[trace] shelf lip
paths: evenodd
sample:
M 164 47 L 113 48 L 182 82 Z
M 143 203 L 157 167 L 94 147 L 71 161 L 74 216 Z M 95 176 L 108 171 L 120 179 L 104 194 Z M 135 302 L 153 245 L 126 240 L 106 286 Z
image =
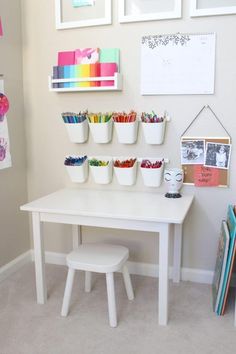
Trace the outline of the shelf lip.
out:
M 107 76 L 105 77 L 92 77 L 78 78 L 74 78 L 56 79 L 52 79 L 51 77 L 51 83 L 68 83 L 81 82 L 85 82 L 90 81 L 88 82 L 99 81 L 113 81 L 115 80 L 115 76 Z
M 83 87 L 59 88 L 51 88 L 50 91 L 59 92 L 71 92 L 82 91 L 80 92 L 87 91 L 121 91 L 122 89 L 117 88 L 113 86 L 100 86 L 96 87 Z
M 115 73 L 114 76 L 98 77 L 91 77 L 75 78 L 57 79 L 53 79 L 50 75 L 48 79 L 49 85 L 49 91 L 60 92 L 75 92 L 79 91 L 83 92 L 96 91 L 121 91 L 122 89 L 122 74 L 119 73 Z M 53 88 L 53 84 L 60 83 L 66 83 L 87 82 L 93 82 L 96 81 L 114 81 L 114 85 L 112 86 L 97 86 L 79 87 L 81 86 L 75 87 L 69 87 Z

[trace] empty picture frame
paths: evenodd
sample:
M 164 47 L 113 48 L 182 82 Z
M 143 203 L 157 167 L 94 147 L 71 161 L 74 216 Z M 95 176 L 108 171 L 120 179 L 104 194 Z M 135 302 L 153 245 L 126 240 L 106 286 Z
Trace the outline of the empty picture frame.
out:
M 122 23 L 133 22 L 148 21 L 157 20 L 170 19 L 181 18 L 182 14 L 182 0 L 151 0 L 147 1 L 139 0 L 119 0 L 119 6 L 118 10 L 119 14 L 119 22 Z
M 190 0 L 190 16 L 193 17 L 208 16 L 221 15 L 236 14 L 236 0 Z
M 55 0 L 55 11 L 56 25 L 56 29 L 62 29 L 79 28 L 93 26 L 106 25 L 112 23 L 112 16 L 111 14 L 112 4 L 111 0 L 103 0 L 95 1 L 94 6 L 76 7 L 78 8 L 73 7 L 72 1 L 64 0 Z

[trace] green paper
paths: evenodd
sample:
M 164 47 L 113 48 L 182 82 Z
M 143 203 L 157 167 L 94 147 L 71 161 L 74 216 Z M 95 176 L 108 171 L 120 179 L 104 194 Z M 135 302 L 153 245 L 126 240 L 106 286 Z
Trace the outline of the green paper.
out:
M 117 48 L 104 48 L 100 49 L 100 54 L 99 52 L 100 58 L 100 63 L 117 63 L 118 69 L 119 71 L 119 54 L 120 50 Z

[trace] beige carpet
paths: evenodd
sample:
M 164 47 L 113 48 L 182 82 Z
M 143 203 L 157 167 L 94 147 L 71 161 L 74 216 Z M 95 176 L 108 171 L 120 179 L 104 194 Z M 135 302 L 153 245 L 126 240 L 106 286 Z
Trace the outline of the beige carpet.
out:
M 37 305 L 35 299 L 34 272 L 33 263 L 25 266 L 6 280 L 0 283 L 0 354 L 155 354 L 177 353 L 182 354 L 218 354 L 236 353 L 236 330 L 233 325 L 233 296 L 225 317 L 218 317 L 212 312 L 211 295 L 211 286 L 184 282 L 179 285 L 170 284 L 170 294 L 169 298 L 170 310 L 170 320 L 167 327 L 160 327 L 157 323 L 157 279 L 138 276 L 132 276 L 133 285 L 135 290 L 135 300 L 132 302 L 127 299 L 120 274 L 115 275 L 116 287 L 117 309 L 119 323 L 117 329 L 110 328 L 108 324 L 105 280 L 102 275 L 95 275 L 92 292 L 88 294 L 83 292 L 83 273 L 77 274 L 74 285 L 70 315 L 66 318 L 61 318 L 60 313 L 66 277 L 66 267 L 47 265 L 47 278 L 49 297 L 46 305 Z

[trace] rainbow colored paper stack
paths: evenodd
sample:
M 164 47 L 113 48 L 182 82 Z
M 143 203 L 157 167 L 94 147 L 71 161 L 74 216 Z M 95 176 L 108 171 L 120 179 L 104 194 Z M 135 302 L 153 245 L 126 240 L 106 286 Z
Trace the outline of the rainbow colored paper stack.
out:
M 96 48 L 83 48 L 81 49 L 77 49 L 73 51 L 63 51 L 58 53 L 58 61 L 57 66 L 53 66 L 53 79 L 78 79 L 98 77 L 113 77 L 116 72 L 119 72 L 119 49 L 115 48 L 102 49 Z M 78 81 L 58 83 L 53 83 L 53 88 L 85 87 L 102 86 L 114 86 L 114 80 L 103 80 L 97 81 Z

